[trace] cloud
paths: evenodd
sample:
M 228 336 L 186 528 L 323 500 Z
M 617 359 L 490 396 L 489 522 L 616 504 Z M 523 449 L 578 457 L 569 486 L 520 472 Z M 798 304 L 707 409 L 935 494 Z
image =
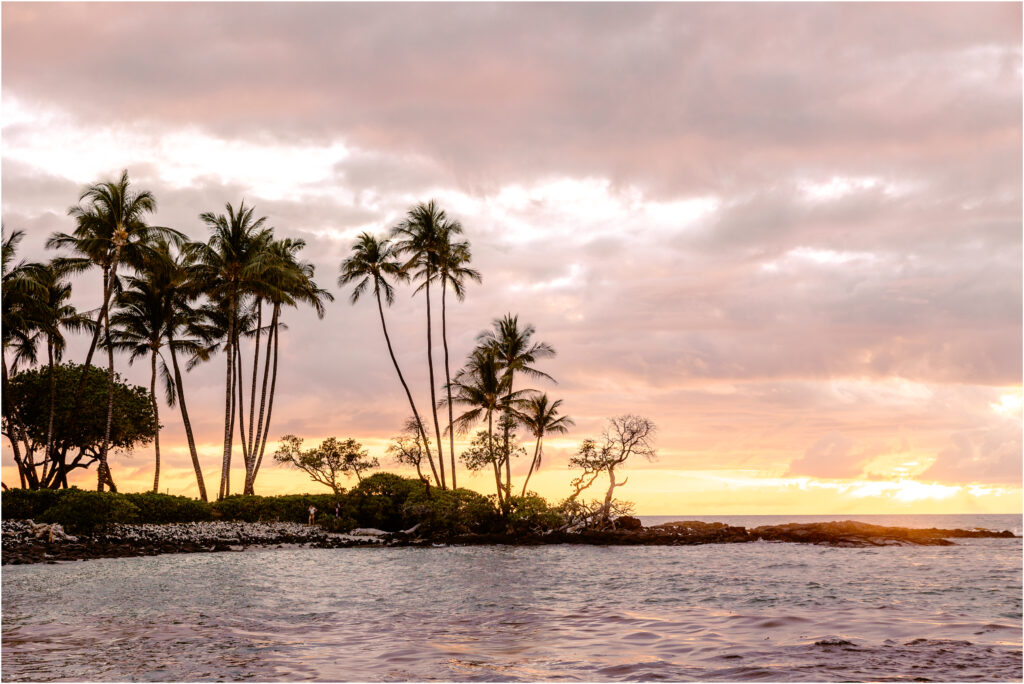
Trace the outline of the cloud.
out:
M 465 303 L 448 302 L 450 356 L 456 368 L 494 317 L 516 311 L 560 352 L 547 366 L 582 435 L 624 409 L 649 414 L 660 425 L 665 464 L 692 469 L 710 460 L 777 473 L 849 476 L 882 445 L 906 438 L 915 454 L 936 459 L 924 477 L 1001 483 L 1013 478 L 1012 441 L 988 405 L 1021 381 L 1021 7 L 1013 5 L 309 5 L 190 6 L 22 3 L 3 8 L 3 211 L 6 227 L 26 229 L 23 256 L 43 260 L 46 235 L 73 228 L 66 212 L 84 186 L 128 168 L 133 182 L 157 194 L 157 221 L 202 240 L 208 233 L 197 215 L 246 200 L 283 236 L 303 239 L 318 282 L 338 295 L 322 322 L 307 310 L 287 310 L 274 430 L 385 438 L 408 412 L 371 301 L 351 306 L 334 284 L 339 264 L 361 230 L 383 234 L 416 202 L 434 197 L 463 224 L 485 283 L 471 286 Z M 421 406 L 428 402 L 424 302 L 403 287 L 386 316 L 397 356 Z M 221 358 L 187 376 L 202 433 L 217 435 Z M 75 303 L 85 309 L 98 304 L 98 273 L 75 280 Z M 145 367 L 126 370 L 133 382 L 149 385 Z M 68 356 L 81 359 L 86 342 L 75 338 Z M 168 410 L 168 441 L 181 430 Z

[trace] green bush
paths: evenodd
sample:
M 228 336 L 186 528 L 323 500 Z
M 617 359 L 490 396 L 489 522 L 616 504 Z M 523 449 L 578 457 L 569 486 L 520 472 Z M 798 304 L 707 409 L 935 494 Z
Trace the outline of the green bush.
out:
M 338 499 L 332 494 L 302 494 L 270 497 L 258 496 L 231 496 L 211 504 L 214 517 L 226 520 L 238 520 L 251 522 L 264 521 L 299 522 L 308 522 L 310 504 L 318 509 L 318 518 L 329 510 L 333 511 L 334 505 Z
M 124 495 L 107 492 L 94 492 L 71 489 L 64 492 L 57 504 L 46 510 L 39 518 L 41 522 L 58 523 L 71 533 L 92 533 L 111 523 L 126 523 L 137 522 L 139 518 L 139 508 Z
M 125 498 L 139 509 L 138 521 L 157 524 L 170 523 L 193 522 L 210 520 L 212 516 L 212 510 L 209 503 L 186 497 L 148 492 L 123 494 Z
M 0 514 L 5 519 L 28 519 L 37 520 L 48 509 L 55 505 L 63 494 L 68 490 L 43 489 L 43 490 L 13 489 L 3 492 L 0 496 Z
M 542 533 L 555 529 L 565 523 L 564 519 L 559 509 L 550 507 L 545 499 L 533 493 L 522 496 L 512 496 L 509 502 L 509 511 L 506 522 L 508 532 L 513 534 L 532 533 Z
M 418 534 L 443 536 L 498 531 L 502 527 L 500 515 L 493 502 L 487 497 L 469 489 L 443 490 L 422 488 L 408 497 L 403 506 L 403 529 L 408 529 L 419 523 Z

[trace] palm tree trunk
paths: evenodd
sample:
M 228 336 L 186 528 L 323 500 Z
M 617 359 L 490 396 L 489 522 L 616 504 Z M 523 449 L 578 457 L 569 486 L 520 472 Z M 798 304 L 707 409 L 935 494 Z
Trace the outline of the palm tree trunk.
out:
M 227 496 L 230 489 L 230 467 L 232 443 L 233 425 L 232 417 L 233 373 L 234 362 L 233 357 L 234 315 L 234 296 L 229 297 L 228 328 L 225 346 L 226 356 L 226 373 L 224 447 L 222 459 L 222 471 L 218 499 L 222 499 Z
M 510 466 L 511 458 L 511 454 L 508 449 L 506 440 L 505 457 L 505 461 L 506 479 L 505 483 L 506 491 L 506 499 L 510 500 L 512 495 L 511 490 L 511 471 Z
M 415 418 L 429 463 L 436 483 L 441 481 L 438 477 L 438 472 L 435 466 L 429 447 L 429 441 L 427 437 L 421 420 L 410 391 L 395 357 L 384 317 L 379 288 L 375 287 L 375 292 L 379 313 L 386 342 L 389 354 L 404 390 L 406 394 Z
M 13 456 L 19 471 L 19 477 L 22 489 L 26 489 L 26 478 L 25 467 L 22 459 L 17 435 L 15 434 L 8 437 L 12 447 Z M 3 394 L 8 397 L 8 373 L 5 354 L 2 357 L 2 370 Z M 17 422 L 14 415 L 10 416 L 10 423 Z M 15 427 L 13 432 L 17 433 L 17 427 Z
M 266 433 L 264 429 L 264 424 L 265 412 L 267 404 L 267 385 L 270 374 L 271 348 L 272 343 L 276 326 L 276 316 L 272 316 L 272 322 L 268 327 L 267 346 L 263 376 L 259 414 L 254 442 L 254 447 L 258 453 L 256 470 L 258 471 L 261 462 L 266 439 Z M 250 481 L 248 489 L 251 490 L 254 484 Z M 252 478 L 255 479 L 255 471 Z
M 437 440 L 438 462 L 440 474 L 440 488 L 445 489 L 446 485 L 443 452 L 441 436 L 437 414 L 434 370 L 432 359 L 432 331 L 431 327 L 430 282 L 431 275 L 428 268 L 427 278 L 425 282 L 425 286 L 427 317 L 427 350 L 430 385 L 431 407 Z
M 242 359 L 242 354 L 240 346 L 240 339 L 235 339 L 235 354 L 236 376 L 234 380 L 236 384 L 237 406 L 237 419 L 238 423 L 245 475 L 244 481 L 248 482 L 251 470 L 254 462 L 250 458 L 245 430 L 244 389 Z
M 451 471 L 451 477 L 452 489 L 457 489 L 456 470 L 456 457 L 454 448 L 453 411 L 451 388 L 449 353 L 447 342 L 446 329 L 446 277 L 442 276 L 442 339 L 443 343 L 447 399 L 449 423 L 448 427 L 450 447 Z
M 111 272 L 116 274 L 119 257 L 118 250 L 111 265 L 103 268 L 103 300 L 95 323 L 93 336 L 85 358 L 75 395 L 74 405 L 67 434 L 71 435 L 75 434 L 78 416 L 88 373 L 103 327 L 103 322 L 107 317 L 110 297 L 113 290 L 110 281 Z M 67 452 L 72 444 L 66 439 L 62 442 L 59 463 L 60 470 L 57 474 L 57 480 L 66 483 L 66 460 Z
M 503 506 L 503 489 L 499 465 L 494 457 L 493 438 L 493 424 L 492 413 L 489 409 L 487 412 L 488 422 L 488 443 L 489 455 L 494 471 L 496 483 L 497 498 L 499 506 Z
M 254 455 L 256 444 L 255 445 L 256 436 L 254 430 L 254 415 L 255 409 L 256 387 L 258 375 L 258 364 L 260 345 L 260 341 L 262 322 L 262 299 L 258 297 L 257 306 L 257 319 L 256 334 L 254 346 L 254 358 L 251 389 L 249 424 L 249 437 L 248 452 Z
M 191 425 L 186 406 L 182 378 L 176 358 L 173 336 L 168 341 L 175 378 L 178 399 L 190 452 L 196 475 L 197 483 L 201 498 L 204 502 L 208 500 L 202 471 L 198 457 Z
M 55 364 L 53 338 L 48 335 L 47 340 L 48 366 L 49 378 L 48 377 L 49 393 L 49 412 L 45 455 L 46 461 L 52 463 L 53 455 L 53 445 L 55 410 Z
M 158 401 L 156 391 L 157 363 L 157 350 L 154 348 L 151 355 L 151 395 L 156 425 L 156 433 L 154 438 L 155 458 L 155 467 L 153 492 L 158 494 L 159 488 L 160 464 L 160 451 L 159 432 L 160 430 Z
M 275 304 L 270 333 L 273 337 L 273 363 L 271 384 L 266 417 L 266 422 L 258 457 L 250 479 L 248 492 L 254 494 L 254 482 L 261 465 L 266 445 L 267 437 L 269 433 L 273 402 L 276 388 L 276 380 L 278 367 L 279 345 L 279 322 L 280 304 Z
M 104 485 L 109 482 L 112 491 L 116 491 L 109 471 L 108 458 L 112 421 L 114 386 L 114 361 L 112 343 L 110 336 L 109 315 L 109 306 L 105 313 L 103 322 L 108 360 L 108 384 L 107 411 L 104 438 L 101 447 L 98 471 L 97 491 L 104 492 Z
M 523 485 L 521 496 L 525 496 L 528 483 L 533 471 L 536 466 L 538 458 L 542 437 L 542 435 L 538 435 L 536 440 L 535 451 L 531 465 Z

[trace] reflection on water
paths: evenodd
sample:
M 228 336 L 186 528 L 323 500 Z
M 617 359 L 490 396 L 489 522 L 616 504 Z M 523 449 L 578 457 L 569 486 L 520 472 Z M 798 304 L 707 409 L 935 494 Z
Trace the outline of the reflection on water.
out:
M 291 549 L 102 560 L 55 565 L 6 567 L 3 576 L 3 679 L 8 680 L 583 680 L 873 680 L 925 678 L 935 680 L 1019 680 L 1021 676 L 1021 541 L 971 540 L 957 546 L 843 549 L 787 544 L 714 545 L 695 547 L 500 547 L 315 550 Z

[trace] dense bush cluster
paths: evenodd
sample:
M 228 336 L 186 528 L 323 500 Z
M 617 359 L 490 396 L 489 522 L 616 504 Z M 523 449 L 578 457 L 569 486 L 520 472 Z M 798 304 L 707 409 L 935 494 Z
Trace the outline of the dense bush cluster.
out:
M 3 492 L 0 502 L 4 519 L 32 519 L 43 522 L 57 522 L 71 533 L 90 533 L 108 523 L 173 523 L 215 520 L 307 522 L 311 505 L 317 508 L 316 522 L 331 531 L 345 532 L 357 527 L 368 527 L 391 531 L 406 530 L 417 526 L 418 533 L 438 537 L 461 534 L 498 532 L 531 533 L 554 529 L 564 522 L 560 512 L 539 496 L 513 497 L 506 514 L 502 516 L 493 496 L 487 497 L 467 489 L 444 490 L 429 486 L 419 479 L 402 477 L 389 473 L 379 473 L 368 477 L 353 489 L 335 494 L 264 496 L 232 496 L 210 503 L 186 497 L 152 493 L 122 494 L 85 491 L 74 488 L 62 490 L 32 490 L 16 489 Z

